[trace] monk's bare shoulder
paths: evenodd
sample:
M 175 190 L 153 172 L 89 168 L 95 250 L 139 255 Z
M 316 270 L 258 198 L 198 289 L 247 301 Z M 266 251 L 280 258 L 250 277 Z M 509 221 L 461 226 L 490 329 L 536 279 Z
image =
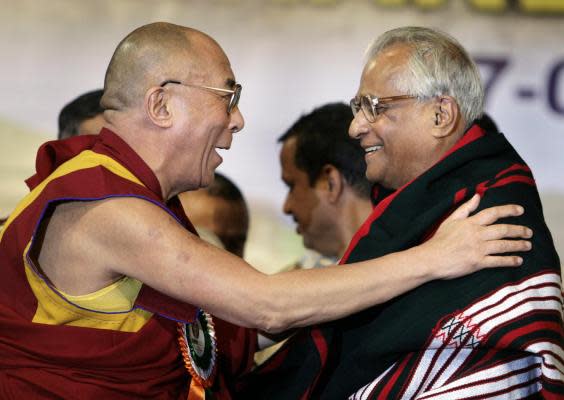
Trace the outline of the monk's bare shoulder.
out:
M 139 258 L 147 259 L 152 251 L 158 251 L 159 238 L 166 236 L 166 232 L 181 230 L 183 236 L 188 235 L 172 217 L 159 207 L 145 200 L 128 197 L 124 198 L 114 198 L 96 201 L 77 201 L 60 204 L 45 215 L 40 226 L 32 254 L 35 263 L 54 285 L 64 292 L 74 295 L 90 293 L 103 287 L 118 279 L 135 264 L 141 265 Z

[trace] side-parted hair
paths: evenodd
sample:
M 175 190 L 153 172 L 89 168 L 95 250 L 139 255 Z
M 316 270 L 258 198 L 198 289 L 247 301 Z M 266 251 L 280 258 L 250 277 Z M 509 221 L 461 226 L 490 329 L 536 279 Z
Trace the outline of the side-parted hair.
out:
M 367 61 L 372 59 L 388 47 L 398 44 L 405 44 L 412 48 L 411 56 L 407 64 L 405 73 L 395 81 L 395 87 L 403 93 L 417 96 L 421 100 L 428 99 L 441 95 L 449 95 L 455 99 L 466 122 L 466 127 L 470 126 L 474 120 L 480 118 L 483 112 L 484 92 L 478 68 L 466 51 L 458 41 L 449 35 L 439 30 L 421 27 L 402 27 L 385 32 L 374 41 L 366 52 Z
M 365 176 L 366 171 L 365 154 L 358 141 L 349 137 L 348 130 L 353 118 L 350 106 L 343 103 L 331 103 L 315 109 L 310 113 L 302 116 L 277 140 L 280 144 L 291 138 L 296 136 L 296 143 L 295 166 L 307 173 L 310 185 L 313 185 L 318 178 L 324 165 L 329 164 L 335 166 L 343 176 L 346 182 L 354 189 L 356 193 L 365 198 L 369 198 L 372 185 Z
M 77 97 L 63 107 L 58 116 L 58 139 L 62 139 L 78 135 L 79 134 L 78 130 L 81 123 L 86 120 L 95 117 L 104 111 L 100 104 L 103 93 L 103 89 L 91 91 Z

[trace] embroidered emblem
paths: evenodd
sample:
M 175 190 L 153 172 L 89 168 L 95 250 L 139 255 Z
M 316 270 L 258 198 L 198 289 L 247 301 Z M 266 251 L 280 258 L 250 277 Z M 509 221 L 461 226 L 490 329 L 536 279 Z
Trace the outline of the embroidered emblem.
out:
M 446 318 L 445 322 L 440 323 L 439 329 L 435 329 L 435 337 L 441 339 L 446 346 L 454 348 L 465 347 L 470 347 L 474 348 L 479 345 L 482 335 L 480 331 L 480 327 L 476 324 L 468 317 L 463 317 L 463 315 L 459 315 Z
M 216 371 L 217 345 L 214 327 L 211 315 L 201 309 L 194 323 L 188 325 L 179 323 L 177 328 L 179 332 L 179 342 L 181 351 L 184 361 L 186 367 L 193 379 L 205 388 L 211 387 L 213 383 Z

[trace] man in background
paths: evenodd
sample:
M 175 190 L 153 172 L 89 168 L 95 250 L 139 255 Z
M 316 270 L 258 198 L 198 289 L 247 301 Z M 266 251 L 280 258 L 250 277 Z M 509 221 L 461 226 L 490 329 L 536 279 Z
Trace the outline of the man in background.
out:
M 304 246 L 308 251 L 307 256 L 288 268 L 303 268 L 322 267 L 336 262 L 343 254 L 354 234 L 372 210 L 370 195 L 372 185 L 365 177 L 366 165 L 364 159 L 364 152 L 356 140 L 349 138 L 348 129 L 353 118 L 349 105 L 342 103 L 330 103 L 317 108 L 307 114 L 301 116 L 277 141 L 283 145 L 280 151 L 281 177 L 287 188 L 287 192 L 283 207 L 284 213 L 292 216 L 297 225 L 296 230 L 302 237 Z M 259 346 L 262 350 L 255 355 L 255 364 L 260 365 L 278 350 L 289 333 L 275 337 L 259 336 Z
M 242 258 L 244 257 L 244 250 L 249 228 L 249 214 L 246 202 L 239 188 L 229 179 L 225 176 L 216 172 L 213 181 L 208 187 L 193 191 L 182 192 L 179 196 L 182 205 L 201 237 L 206 239 L 209 232 L 217 238 L 224 249 Z
M 99 134 L 104 122 L 103 117 L 103 109 L 100 104 L 103 93 L 103 89 L 99 89 L 82 94 L 74 99 L 63 107 L 59 113 L 58 122 L 58 139 L 64 139 L 78 135 Z
M 357 142 L 348 136 L 348 131 L 352 118 L 349 106 L 343 103 L 335 103 L 322 106 L 299 118 L 278 140 L 282 145 L 280 153 L 281 177 L 287 187 L 287 193 L 282 211 L 292 216 L 297 225 L 297 231 L 302 237 L 305 248 L 314 250 L 329 259 L 337 259 L 341 257 L 354 234 L 372 210 L 370 195 L 372 185 L 365 177 L 366 165 L 364 159 L 364 152 Z

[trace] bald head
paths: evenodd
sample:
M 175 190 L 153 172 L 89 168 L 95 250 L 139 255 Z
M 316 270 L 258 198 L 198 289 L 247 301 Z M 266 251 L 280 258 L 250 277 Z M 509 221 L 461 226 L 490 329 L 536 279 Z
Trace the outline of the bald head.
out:
M 106 72 L 104 87 L 104 94 L 101 100 L 101 104 L 104 109 L 119 110 L 142 104 L 144 92 L 151 86 L 158 85 L 166 79 L 175 79 L 179 76 L 185 77 L 200 74 L 205 63 L 206 53 L 210 51 L 222 51 L 217 43 L 210 37 L 199 31 L 190 28 L 163 22 L 157 22 L 140 27 L 132 32 L 120 42 L 113 55 Z
M 197 30 L 162 22 L 143 26 L 130 33 L 118 46 L 111 60 L 107 70 L 101 104 L 104 109 L 105 126 L 123 139 L 143 160 L 154 172 L 161 186 L 163 197 L 168 199 L 180 192 L 206 186 L 210 183 L 215 169 L 222 161 L 215 149 L 228 148 L 231 144 L 233 133 L 242 129 L 244 121 L 238 108 L 229 110 L 229 102 L 235 99 L 235 77 L 228 58 L 219 45 L 212 38 Z

